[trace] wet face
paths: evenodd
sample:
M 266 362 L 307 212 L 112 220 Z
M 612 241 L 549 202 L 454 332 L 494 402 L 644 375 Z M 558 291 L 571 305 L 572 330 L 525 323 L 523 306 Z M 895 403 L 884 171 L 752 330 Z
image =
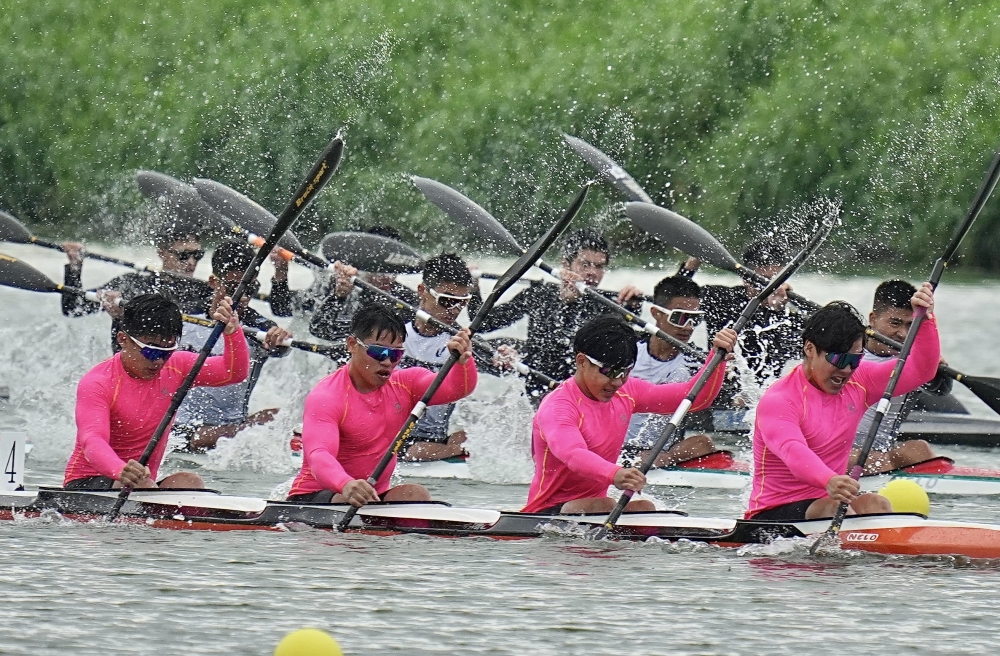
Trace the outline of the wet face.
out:
M 121 347 L 121 362 L 127 374 L 134 378 L 145 380 L 153 380 L 168 361 L 169 356 L 151 360 L 142 354 L 143 348 L 137 344 L 124 331 L 119 331 L 116 336 L 116 341 Z M 149 346 L 169 348 L 176 344 L 177 338 L 172 336 L 167 337 L 152 335 L 135 335 L 135 339 Z
M 465 297 L 470 295 L 469 287 L 447 282 L 441 282 L 432 288 L 422 283 L 418 287 L 418 293 L 420 300 L 420 308 L 438 320 L 449 324 L 454 323 L 460 313 L 468 304 L 468 300 L 453 297 Z
M 192 277 L 200 259 L 205 255 L 199 240 L 196 236 L 189 236 L 182 239 L 175 240 L 168 248 L 158 248 L 157 252 L 162 261 L 164 270 L 169 272 Z
M 209 284 L 215 291 L 209 313 L 209 315 L 214 313 L 222 299 L 227 296 L 232 297 L 242 278 L 243 272 L 236 270 L 224 273 L 220 276 L 212 275 L 209 279 Z M 255 278 L 253 282 L 248 288 L 247 292 L 243 295 L 237 311 L 242 315 L 249 304 L 251 296 L 254 296 L 259 290 L 259 283 Z
M 789 283 L 784 283 L 773 293 L 765 300 L 764 304 L 769 308 L 773 310 L 783 310 L 788 301 L 788 295 Z M 755 267 L 753 270 L 760 275 L 769 280 L 784 268 L 778 265 L 762 267 Z M 749 283 L 744 283 L 749 297 L 754 297 L 764 286 L 759 287 Z
M 689 342 L 696 326 L 679 327 L 669 322 L 671 311 L 675 310 L 696 311 L 700 310 L 700 299 L 692 297 L 672 297 L 664 308 L 669 311 L 665 312 L 656 307 L 650 308 L 657 327 L 669 335 L 683 342 Z
M 384 386 L 388 381 L 399 361 L 393 362 L 388 355 L 378 360 L 368 353 L 368 347 L 387 347 L 395 349 L 403 349 L 404 336 L 392 337 L 385 333 L 377 334 L 368 335 L 360 340 L 352 335 L 347 338 L 347 345 L 351 358 L 349 363 L 351 378 L 358 390 L 365 393 L 377 390 Z
M 574 378 L 583 393 L 590 399 L 605 403 L 610 402 L 616 393 L 628 379 L 628 374 L 613 378 L 600 372 L 600 366 L 595 364 L 582 353 L 577 353 L 575 359 L 577 370 Z
M 872 312 L 869 316 L 870 326 L 876 331 L 898 342 L 902 343 L 905 339 L 913 320 L 912 310 L 890 307 L 877 312 Z M 878 355 L 895 355 L 897 350 L 870 339 L 868 348 Z
M 803 371 L 811 384 L 815 387 L 829 394 L 834 395 L 839 394 L 852 376 L 855 370 L 853 367 L 838 368 L 827 360 L 827 352 L 820 350 L 811 341 L 806 341 L 804 347 Z M 862 341 L 859 337 L 848 352 L 855 354 L 862 354 Z
M 606 254 L 602 252 L 587 249 L 583 249 L 568 263 L 564 261 L 564 265 L 567 269 L 580 276 L 585 284 L 592 287 L 597 286 L 602 280 L 608 264 L 608 258 Z

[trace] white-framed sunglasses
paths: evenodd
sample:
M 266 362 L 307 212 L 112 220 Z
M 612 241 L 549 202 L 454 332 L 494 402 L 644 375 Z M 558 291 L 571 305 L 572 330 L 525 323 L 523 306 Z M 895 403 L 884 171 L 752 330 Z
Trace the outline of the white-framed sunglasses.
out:
M 680 328 L 693 328 L 699 325 L 703 320 L 705 312 L 697 310 L 671 309 L 666 308 L 653 304 L 652 306 L 667 315 L 666 320 L 671 325 Z
M 428 286 L 427 290 L 430 295 L 434 298 L 436 303 L 443 308 L 448 309 L 453 309 L 457 307 L 463 307 L 468 304 L 472 297 L 471 293 L 460 296 L 439 292 Z
M 583 354 L 587 360 L 597 367 L 600 374 L 611 379 L 627 378 L 634 367 L 634 365 L 626 367 L 614 366 L 606 365 L 600 361 L 586 354 Z
M 125 333 L 140 349 L 141 355 L 146 359 L 154 362 L 158 360 L 168 360 L 174 351 L 178 350 L 179 346 L 177 342 L 171 346 L 157 346 L 145 344 L 127 333 Z

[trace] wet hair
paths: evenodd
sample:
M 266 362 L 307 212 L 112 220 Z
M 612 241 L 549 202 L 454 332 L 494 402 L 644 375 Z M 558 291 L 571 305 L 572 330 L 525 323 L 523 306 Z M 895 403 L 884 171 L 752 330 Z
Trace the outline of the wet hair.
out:
M 136 338 L 145 337 L 153 337 L 167 339 L 174 337 L 179 339 L 183 330 L 182 316 L 179 306 L 173 301 L 161 294 L 143 294 L 133 298 L 124 305 L 122 319 L 120 325 L 122 330 L 129 335 Z
M 574 339 L 574 348 L 577 353 L 583 353 L 608 366 L 621 367 L 634 366 L 638 353 L 637 341 L 635 332 L 619 315 L 604 314 L 587 321 L 577 332 Z
M 653 302 L 658 305 L 665 307 L 669 304 L 672 299 L 677 297 L 700 298 L 700 286 L 695 282 L 689 278 L 682 276 L 672 276 L 661 279 L 656 285 L 654 289 Z
M 252 262 L 256 252 L 248 243 L 237 240 L 226 240 L 219 244 L 212 255 L 211 262 L 213 274 L 218 277 L 233 271 L 245 272 Z
M 174 218 L 163 222 L 154 228 L 152 237 L 155 246 L 164 249 L 168 249 L 177 241 L 192 239 L 200 242 L 202 230 L 199 226 L 190 221 L 178 218 Z
M 873 311 L 879 313 L 884 311 L 889 308 L 895 308 L 907 310 L 911 309 L 911 298 L 917 291 L 916 287 L 907 281 L 899 280 L 890 280 L 882 283 L 876 288 L 873 305 Z
M 402 235 L 398 230 L 390 226 L 376 224 L 364 229 L 363 232 L 392 239 L 399 241 L 402 241 Z
M 583 228 L 570 233 L 567 237 L 563 246 L 562 255 L 565 262 L 571 263 L 578 255 L 583 250 L 589 250 L 604 253 L 610 262 L 610 247 L 606 239 L 596 230 L 588 228 Z
M 790 259 L 788 249 L 771 238 L 760 238 L 747 245 L 742 256 L 743 264 L 750 268 L 757 268 L 775 266 L 784 266 Z
M 865 324 L 861 316 L 853 306 L 843 301 L 833 301 L 816 311 L 804 322 L 802 335 L 803 343 L 807 341 L 812 342 L 820 351 L 842 353 L 849 352 L 856 342 L 863 336 Z
M 404 322 L 395 312 L 381 305 L 374 304 L 365 306 L 356 313 L 351 322 L 350 333 L 361 340 L 387 338 L 392 341 L 404 340 L 406 336 L 406 330 Z
M 466 263 L 456 253 L 443 253 L 425 261 L 423 267 L 423 282 L 426 287 L 435 288 L 442 283 L 449 283 L 464 287 L 473 287 L 474 281 Z

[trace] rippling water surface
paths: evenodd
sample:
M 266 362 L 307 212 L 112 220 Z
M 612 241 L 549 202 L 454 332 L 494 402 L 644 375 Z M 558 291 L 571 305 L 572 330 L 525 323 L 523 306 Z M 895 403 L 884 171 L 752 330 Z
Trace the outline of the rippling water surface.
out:
M 993 653 L 999 620 L 1000 564 L 949 558 L 901 558 L 846 553 L 814 559 L 798 540 L 735 550 L 691 544 L 606 544 L 556 536 L 524 541 L 340 535 L 321 531 L 204 533 L 65 522 L 56 517 L 0 523 L 1 654 L 269 654 L 284 632 L 309 624 L 331 631 L 348 653 L 620 654 Z M 73 394 L 78 377 L 108 354 L 108 317 L 62 318 L 56 296 L 0 289 L 0 384 L 10 387 L 11 400 L 0 407 L 0 426 L 28 431 L 36 450 L 29 462 L 28 484 L 57 484 L 73 441 Z M 282 406 L 278 421 L 235 439 L 199 470 L 213 488 L 232 493 L 267 497 L 294 474 L 287 456 L 287 430 L 299 420 L 303 396 L 331 367 L 319 357 L 298 353 L 268 364 L 251 408 Z M 481 482 L 428 481 L 434 496 L 461 505 L 517 509 L 526 497 L 526 485 L 495 484 L 524 479 L 528 411 L 512 384 L 490 381 L 460 416 L 472 432 Z M 981 345 L 996 343 L 1000 324 L 996 282 L 958 286 L 945 279 L 938 298 L 946 355 L 956 367 L 974 374 L 1000 376 L 1000 357 Z M 743 511 L 742 495 L 721 490 L 654 490 L 660 503 L 699 515 L 734 516 Z M 795 281 L 798 290 L 819 302 L 843 297 L 866 311 L 876 280 L 805 276 Z M 932 498 L 932 516 L 1000 523 L 1000 502 L 994 498 Z M 5 245 L 0 250 L 26 259 L 58 280 L 61 261 L 43 250 Z M 1000 456 L 984 449 L 939 449 L 967 465 L 1000 467 Z M 610 287 L 632 278 L 648 291 L 660 274 L 620 271 L 608 277 Z M 96 285 L 122 270 L 88 262 L 84 282 Z M 974 414 L 991 412 L 967 393 L 960 394 Z M 296 271 L 292 286 L 307 284 L 310 274 Z

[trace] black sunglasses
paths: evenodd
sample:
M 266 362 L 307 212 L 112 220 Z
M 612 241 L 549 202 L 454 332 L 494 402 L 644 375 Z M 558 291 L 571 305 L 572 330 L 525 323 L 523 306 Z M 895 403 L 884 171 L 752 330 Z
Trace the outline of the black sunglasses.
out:
M 205 249 L 195 249 L 179 251 L 173 249 L 169 249 L 168 252 L 175 256 L 178 260 L 183 261 L 188 260 L 192 258 L 199 262 L 204 257 L 205 253 Z
M 846 353 L 826 352 L 825 359 L 834 366 L 839 369 L 844 369 L 849 366 L 853 369 L 857 369 L 864 357 L 864 353 Z

